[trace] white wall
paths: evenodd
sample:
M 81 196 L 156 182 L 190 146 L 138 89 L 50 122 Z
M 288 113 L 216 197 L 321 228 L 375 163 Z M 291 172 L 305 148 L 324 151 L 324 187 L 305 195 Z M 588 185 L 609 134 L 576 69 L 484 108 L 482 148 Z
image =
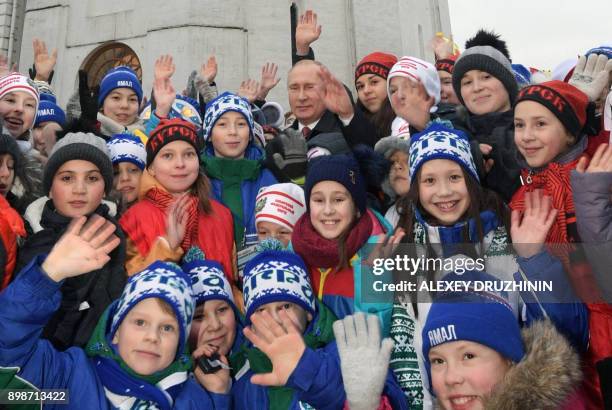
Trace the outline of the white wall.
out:
M 174 56 L 177 67 L 173 82 L 178 91 L 183 89 L 190 71 L 199 68 L 211 52 L 216 54 L 220 70 L 216 81 L 221 89 L 237 90 L 241 80 L 249 77 L 259 80 L 261 67 L 268 60 L 280 65 L 281 85 L 272 91 L 268 98 L 286 104 L 285 78 L 291 64 L 290 1 L 271 0 L 27 0 L 20 66 L 22 72 L 31 66 L 33 57 L 31 46 L 33 37 L 44 38 L 49 48 L 59 48 L 58 65 L 52 84 L 61 104 L 65 104 L 76 85 L 77 71 L 89 53 L 105 42 L 118 41 L 125 43 L 137 53 L 143 67 L 143 85 L 147 94 L 151 88 L 153 63 L 160 54 L 170 53 Z M 353 74 L 356 63 L 365 55 L 373 51 L 389 51 L 399 56 L 407 54 L 434 59 L 428 50 L 423 56 L 420 50 L 427 50 L 427 43 L 435 31 L 431 14 L 435 4 L 440 3 L 440 21 L 445 32 L 450 32 L 447 0 L 297 0 L 300 9 L 313 8 L 318 14 L 324 30 L 319 41 L 313 45 L 317 59 L 327 65 L 347 85 L 352 86 L 354 82 Z M 419 24 L 424 42 L 419 42 Z

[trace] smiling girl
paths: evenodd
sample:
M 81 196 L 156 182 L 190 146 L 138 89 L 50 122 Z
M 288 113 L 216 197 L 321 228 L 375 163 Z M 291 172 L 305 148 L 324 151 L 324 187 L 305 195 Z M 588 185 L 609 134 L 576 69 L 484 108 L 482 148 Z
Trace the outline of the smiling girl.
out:
M 309 165 L 304 188 L 307 211 L 295 224 L 293 232 L 291 245 L 297 254 L 303 258 L 308 268 L 313 288 L 319 298 L 340 319 L 357 311 L 370 312 L 379 316 L 383 333 L 388 334 L 390 322 L 391 301 L 376 303 L 366 302 L 362 290 L 362 276 L 366 275 L 362 270 L 363 250 L 369 245 L 381 243 L 392 228 L 381 215 L 367 208 L 366 203 L 366 184 L 359 165 L 353 155 L 332 155 L 315 158 Z
M 510 227 L 509 212 L 498 195 L 481 187 L 468 140 L 463 132 L 434 124 L 422 133 L 412 136 L 409 156 L 411 183 L 408 194 L 399 201 L 400 219 L 396 235 L 403 236 L 403 242 L 417 245 L 409 250 L 417 257 L 449 258 L 458 255 L 467 260 L 481 258 L 486 271 L 500 280 L 512 280 L 519 269 L 529 278 L 538 277 L 557 278 L 564 274 L 562 264 L 542 248 L 541 244 L 554 220 L 552 211 L 536 215 L 527 211 L 523 221 L 516 215 Z M 428 402 L 426 391 L 417 389 L 408 381 L 418 377 L 418 371 L 405 370 L 414 367 L 421 341 L 417 333 L 427 317 L 429 306 L 426 299 L 412 300 L 410 295 L 398 294 L 398 302 L 394 306 L 391 333 L 396 343 L 392 356 L 392 367 L 396 369 L 398 378 L 406 391 Z M 551 305 L 545 307 L 546 312 L 578 349 L 586 348 L 586 313 L 583 305 Z M 440 268 L 420 269 L 413 278 L 430 281 L 441 278 L 444 272 Z M 517 291 L 509 296 L 509 304 L 517 317 L 524 304 Z M 509 227 L 515 242 L 540 245 L 529 247 L 515 247 L 519 257 L 515 258 L 510 247 Z M 529 207 L 550 204 L 550 198 L 532 200 L 531 193 Z M 536 317 L 541 314 L 528 312 Z M 398 279 L 407 279 L 404 274 Z M 412 340 L 413 346 L 405 341 Z M 405 355 L 412 350 L 412 355 Z
M 120 221 L 122 227 L 128 237 L 127 252 L 128 257 L 127 270 L 130 275 L 140 270 L 155 260 L 178 262 L 192 245 L 198 246 L 205 254 L 207 258 L 219 262 L 232 283 L 234 268 L 233 255 L 234 251 L 231 214 L 225 207 L 208 196 L 209 188 L 208 178 L 200 172 L 198 153 L 201 147 L 201 142 L 192 123 L 179 119 L 162 120 L 152 133 L 147 142 L 147 166 L 141 181 L 140 200 L 123 215 Z
M 263 165 L 264 151 L 255 144 L 253 134 L 254 122 L 248 101 L 235 94 L 225 92 L 207 104 L 204 125 L 206 145 L 200 157 L 205 174 L 211 178 L 214 198 L 224 204 L 231 210 L 234 223 L 234 237 L 237 249 L 240 250 L 256 243 L 258 239 L 255 218 L 255 209 L 257 194 L 261 188 L 277 183 L 276 177 Z
M 39 101 L 39 94 L 37 89 L 33 82 L 24 75 L 17 73 L 12 73 L 0 79 L 0 118 L 3 122 L 4 132 L 9 134 L 19 141 L 27 142 L 30 137 L 30 130 L 33 128 L 37 112 Z

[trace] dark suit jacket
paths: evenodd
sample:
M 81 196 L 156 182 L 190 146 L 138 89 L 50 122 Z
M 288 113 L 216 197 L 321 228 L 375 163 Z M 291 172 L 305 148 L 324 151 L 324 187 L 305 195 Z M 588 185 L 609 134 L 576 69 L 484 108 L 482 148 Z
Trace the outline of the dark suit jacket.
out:
M 308 138 L 311 138 L 321 133 L 338 132 L 342 133 L 346 141 L 351 148 L 360 144 L 364 144 L 373 148 L 377 140 L 377 133 L 373 124 L 365 118 L 364 115 L 358 108 L 354 108 L 354 117 L 348 125 L 344 126 L 338 116 L 330 111 L 326 110 L 320 120 L 311 132 Z M 299 129 L 297 119 L 292 125 L 292 129 Z

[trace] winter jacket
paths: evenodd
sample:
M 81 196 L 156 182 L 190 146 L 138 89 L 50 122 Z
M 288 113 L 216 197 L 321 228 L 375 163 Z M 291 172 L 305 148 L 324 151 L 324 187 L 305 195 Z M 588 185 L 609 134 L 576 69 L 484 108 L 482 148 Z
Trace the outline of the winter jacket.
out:
M 554 294 L 521 292 L 510 292 L 507 296 L 507 300 L 519 322 L 527 325 L 546 316 L 550 318 L 561 333 L 569 339 L 576 350 L 582 352 L 586 350 L 589 338 L 587 310 L 585 306 L 578 302 L 571 291 L 564 291 L 571 288 L 565 279 L 565 273 L 561 262 L 545 251 L 528 258 L 515 258 L 512 254 L 508 235 L 492 211 L 484 211 L 480 215 L 484 237 L 482 244 L 484 255 L 484 271 L 495 278 L 505 281 L 552 281 Z M 418 303 L 414 304 L 405 294 L 397 293 L 397 301 L 393 309 L 391 337 L 396 341 L 391 357 L 391 367 L 396 369 L 396 377 L 407 393 L 415 393 L 412 386 L 417 375 L 415 371 L 407 372 L 405 368 L 408 362 L 417 361 L 423 387 L 418 398 L 422 401 L 423 408 L 428 409 L 432 408 L 432 402 L 427 389 L 428 378 L 422 355 L 421 331 L 426 322 L 431 304 L 423 301 L 427 296 L 420 291 Z M 431 247 L 437 254 L 426 257 L 449 257 L 457 256 L 453 245 L 465 243 L 463 237 L 466 223 L 476 248 L 477 242 L 475 221 L 459 222 L 452 226 L 433 226 L 427 223 L 416 209 L 415 214 L 415 241 L 418 258 L 424 250 L 425 237 L 429 244 L 443 244 L 442 250 L 437 246 Z M 433 273 L 433 280 L 440 280 L 446 272 L 437 271 Z M 406 351 L 412 352 L 411 359 L 407 360 Z M 406 329 L 410 329 L 411 335 L 406 335 Z M 559 301 L 574 303 L 555 303 Z
M 611 195 L 612 181 L 612 173 L 607 172 L 589 173 L 579 173 L 573 169 L 570 178 L 576 214 L 576 221 L 578 232 L 582 241 L 582 246 L 590 264 L 596 281 L 604 302 L 589 304 L 591 341 L 587 361 L 596 364 L 604 359 L 612 357 L 612 294 L 612 282 L 609 268 L 612 264 L 612 201 Z M 597 379 L 592 368 L 586 368 L 585 378 Z
M 263 167 L 264 151 L 252 142 L 247 147 L 244 159 L 230 159 L 216 158 L 211 144 L 206 148 L 201 157 L 201 161 L 204 171 L 211 181 L 213 198 L 230 209 L 234 222 L 236 245 L 239 250 L 257 243 L 257 230 L 255 219 L 256 198 L 260 188 L 269 186 L 277 183 L 275 176 L 267 169 Z M 236 184 L 236 180 L 241 180 L 239 188 L 239 199 L 233 194 L 228 196 L 226 190 L 233 190 L 238 188 L 229 184 Z
M 127 237 L 127 269 L 129 276 L 138 272 L 156 260 L 163 260 L 177 263 L 188 249 L 170 249 L 166 241 L 162 238 L 166 232 L 166 211 L 147 197 L 147 193 L 152 189 L 164 190 L 157 181 L 145 170 L 142 176 L 139 196 L 140 200 L 126 211 L 119 221 Z M 229 210 L 215 200 L 211 199 L 212 214 L 206 215 L 197 207 L 197 224 L 190 242 L 204 250 L 206 258 L 220 262 L 231 284 L 235 270 L 235 250 L 233 240 L 233 228 L 231 216 Z
M 381 215 L 369 209 L 368 213 L 373 223 L 373 228 L 371 234 L 357 253 L 350 258 L 350 268 L 345 268 L 338 271 L 332 268 L 307 265 L 313 289 L 317 296 L 339 319 L 358 311 L 377 314 L 381 321 L 381 328 L 385 337 L 389 333 L 392 305 L 392 297 L 389 297 L 388 292 L 377 294 L 373 291 L 374 281 L 378 281 L 389 284 L 392 280 L 390 273 L 386 272 L 379 276 L 375 275 L 368 269 L 364 269 L 365 262 L 363 258 L 367 258 L 374 250 L 382 244 L 385 238 L 393 229 Z
M 488 410 L 550 409 L 576 410 L 585 409 L 582 397 L 574 391 L 580 384 L 582 378 L 579 357 L 566 340 L 549 321 L 541 320 L 522 330 L 522 336 L 525 347 L 525 355 L 519 363 L 513 363 L 503 379 L 488 396 L 483 399 L 483 409 Z
M 343 409 L 346 401 L 346 395 L 343 385 L 339 354 L 336 343 L 333 338 L 332 324 L 335 320 L 335 316 L 324 306 L 317 304 L 317 313 L 304 332 L 304 337 L 306 341 L 306 348 L 296 367 L 290 376 L 285 386 L 293 391 L 288 409 L 302 409 L 306 408 L 327 409 Z M 255 374 L 251 368 L 252 364 L 247 360 L 237 360 L 232 362 L 233 367 L 238 365 L 232 390 L 234 409 L 270 409 L 268 387 L 257 385 L 250 382 L 250 378 Z M 406 403 L 401 390 L 389 370 L 385 383 L 383 394 L 391 403 L 394 409 L 407 409 Z M 248 342 L 242 349 L 243 358 L 247 351 L 256 350 Z M 310 348 L 309 344 L 321 345 L 324 341 L 322 339 L 331 338 L 330 342 L 319 348 Z M 263 355 L 260 351 L 250 354 Z
M 126 279 L 124 266 L 125 262 L 125 238 L 117 223 L 109 213 L 109 209 L 105 204 L 101 204 L 94 212 L 115 224 L 117 228 L 114 234 L 121 238 L 121 244 L 110 254 L 111 260 L 100 269 L 78 277 L 70 278 L 62 282 L 61 289 L 62 296 L 59 308 L 46 322 L 43 330 L 42 337 L 47 339 L 59 350 L 64 350 L 72 346 L 83 347 L 89 339 L 98 320 L 108 305 L 121 295 Z M 19 251 L 17 267 L 19 272 L 37 256 L 47 254 L 65 232 L 72 219 L 63 216 L 56 212 L 52 200 L 46 200 L 39 223 L 42 229 L 30 235 Z M 32 216 L 28 215 L 32 219 L 36 219 Z
M 36 257 L 20 274 L 0 297 L 0 366 L 4 368 L 9 367 L 19 367 L 18 376 L 39 389 L 67 389 L 69 393 L 69 404 L 45 405 L 45 409 L 118 409 L 108 401 L 97 368 L 96 359 L 87 357 L 83 348 L 73 347 L 62 352 L 57 350 L 46 340 L 40 339 L 40 333 L 45 325 L 59 308 L 62 298 L 60 288 L 64 285 L 50 279 L 40 268 L 44 257 Z M 229 409 L 229 396 L 209 393 L 188 378 L 182 385 L 172 407 L 178 409 Z
M 17 259 L 17 237 L 26 237 L 26 233 L 23 220 L 16 210 L 12 208 L 4 197 L 0 194 L 0 290 L 4 289 L 11 281 L 14 272 Z
M 518 151 L 514 141 L 514 130 L 513 117 L 515 113 L 511 110 L 501 113 L 491 113 L 480 115 L 471 115 L 466 118 L 466 125 L 472 144 L 472 152 L 476 165 L 479 169 L 482 185 L 498 193 L 508 203 L 520 185 L 520 175 L 521 167 L 518 162 Z M 483 176 L 482 167 L 483 159 L 494 159 L 494 164 L 490 171 Z M 488 144 L 494 148 L 488 157 L 483 157 L 477 144 Z
M 588 173 L 582 173 L 572 170 L 570 175 L 571 187 L 575 210 L 577 229 L 589 261 L 592 267 L 605 300 L 612 301 L 612 282 L 609 268 L 612 264 L 612 200 L 611 196 L 612 182 L 612 173 L 608 172 Z

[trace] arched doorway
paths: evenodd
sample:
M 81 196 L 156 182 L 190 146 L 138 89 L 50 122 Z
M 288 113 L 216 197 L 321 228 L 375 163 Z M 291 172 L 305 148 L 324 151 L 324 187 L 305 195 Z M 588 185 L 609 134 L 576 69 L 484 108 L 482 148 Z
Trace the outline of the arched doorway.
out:
M 133 69 L 136 73 L 140 81 L 142 81 L 142 69 L 140 61 L 136 53 L 128 46 L 122 43 L 116 42 L 110 42 L 102 45 L 91 52 L 81 65 L 81 69 L 85 70 L 88 74 L 88 78 L 89 86 L 98 85 L 108 70 L 114 67 L 121 66 L 127 66 Z

